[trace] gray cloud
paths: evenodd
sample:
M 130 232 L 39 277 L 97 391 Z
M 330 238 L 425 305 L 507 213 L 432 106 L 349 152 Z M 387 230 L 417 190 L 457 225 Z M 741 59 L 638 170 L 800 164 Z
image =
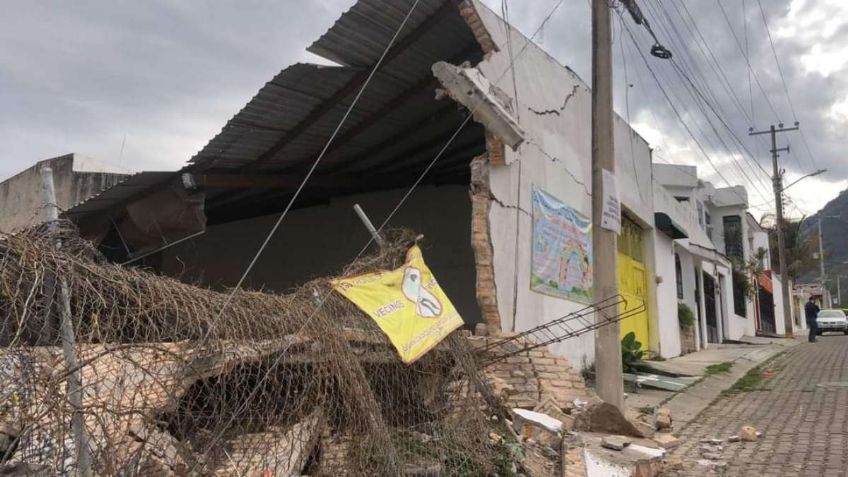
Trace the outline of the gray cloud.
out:
M 162 0 L 143 2 L 118 1 L 36 2 L 12 0 L 0 20 L 0 179 L 41 159 L 73 151 L 117 164 L 124 135 L 127 140 L 121 163 L 131 169 L 173 169 L 184 163 L 273 75 L 292 62 L 316 60 L 304 50 L 355 0 L 175 2 Z M 763 2 L 790 93 L 817 166 L 829 168 L 829 174 L 799 183 L 789 194 L 807 212 L 815 210 L 846 186 L 848 163 L 842 159 L 844 130 L 848 123 L 848 22 L 848 8 L 837 0 L 772 0 Z M 793 122 L 756 1 L 746 0 L 747 16 L 743 16 L 741 1 L 722 1 L 740 41 L 747 23 L 751 63 L 778 114 L 776 118 L 755 83 L 753 88 L 754 120 L 749 120 L 737 108 L 698 45 L 699 39 L 681 5 L 667 0 L 641 0 L 643 10 L 664 43 L 765 170 L 771 171 L 765 142 L 746 136 L 749 126 L 763 128 L 776 121 Z M 703 174 L 720 186 L 725 183 L 706 162 L 670 107 L 615 17 L 616 110 L 625 116 L 627 102 L 636 128 L 656 147 L 659 160 L 698 164 Z M 649 57 L 649 62 L 688 125 L 729 183 L 756 181 L 750 192 L 754 204 L 765 201 L 771 187 L 763 172 L 739 156 L 732 136 L 713 118 L 712 123 L 729 148 L 725 148 L 704 116 L 705 105 L 699 105 L 669 62 Z M 590 2 L 566 0 L 536 41 L 587 81 L 590 77 Z M 685 3 L 748 115 L 750 111 L 747 66 L 715 0 Z M 510 20 L 529 36 L 557 0 L 510 1 Z M 794 153 L 781 159 L 789 181 L 814 169 L 798 133 L 781 136 L 781 143 L 790 142 Z M 644 53 L 651 47 L 649 35 L 624 16 Z M 500 0 L 485 0 L 494 10 L 500 11 Z M 844 113 L 833 105 L 844 103 Z

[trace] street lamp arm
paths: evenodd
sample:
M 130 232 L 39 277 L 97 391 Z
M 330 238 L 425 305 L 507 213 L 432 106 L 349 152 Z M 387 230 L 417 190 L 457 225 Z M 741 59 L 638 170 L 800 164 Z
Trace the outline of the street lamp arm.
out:
M 784 193 L 788 188 L 796 184 L 802 180 L 806 178 L 812 177 L 818 175 L 819 175 L 827 171 L 827 169 L 820 169 L 814 172 L 803 176 L 784 187 L 783 188 Z

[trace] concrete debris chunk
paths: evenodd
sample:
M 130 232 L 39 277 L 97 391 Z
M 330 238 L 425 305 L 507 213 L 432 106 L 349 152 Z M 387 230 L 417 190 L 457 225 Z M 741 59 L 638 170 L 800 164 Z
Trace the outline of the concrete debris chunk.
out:
M 738 436 L 742 441 L 751 442 L 756 441 L 759 436 L 759 434 L 753 426 L 745 426 L 741 427 Z
M 736 443 L 741 441 L 741 437 L 737 435 L 733 435 L 733 436 L 728 437 L 727 441 L 730 443 Z
M 703 445 L 699 448 L 699 453 L 704 454 L 719 453 L 723 451 L 723 446 Z
M 652 438 L 661 448 L 666 449 L 672 449 L 676 447 L 680 444 L 680 439 L 669 433 L 658 433 Z
M 660 408 L 656 411 L 655 426 L 657 430 L 671 429 L 673 425 L 673 420 L 671 415 L 671 411 L 667 408 Z
M 700 443 L 705 444 L 716 445 L 720 445 L 724 443 L 724 439 L 712 438 L 701 439 Z
M 555 449 L 559 449 L 561 442 L 560 433 L 562 429 L 562 422 L 547 415 L 540 413 L 523 409 L 515 408 L 512 411 L 514 417 L 513 422 L 513 427 L 518 435 L 528 441 L 538 442 L 541 446 L 548 446 Z
M 622 436 L 604 436 L 601 441 L 601 446 L 605 448 L 613 450 L 620 451 L 631 444 L 630 440 Z

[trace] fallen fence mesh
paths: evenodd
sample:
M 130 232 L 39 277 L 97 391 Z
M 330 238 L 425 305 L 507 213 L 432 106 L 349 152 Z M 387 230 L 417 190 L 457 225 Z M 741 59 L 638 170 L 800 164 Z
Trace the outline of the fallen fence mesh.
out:
M 71 226 L 43 227 L 0 239 L 0 464 L 23 466 L 50 475 L 73 475 L 90 472 L 95 475 L 334 475 L 488 475 L 508 464 L 509 442 L 490 442 L 488 433 L 504 421 L 491 419 L 493 402 L 485 399 L 486 383 L 459 332 L 411 366 L 404 365 L 376 325 L 350 302 L 330 291 L 329 278 L 316 279 L 284 295 L 238 290 L 226 308 L 227 294 L 195 286 L 140 270 L 107 263 L 90 244 L 76 238 Z M 382 250 L 351 265 L 349 274 L 400 267 L 414 235 L 399 230 L 389 235 Z M 74 379 L 82 386 L 75 392 Z

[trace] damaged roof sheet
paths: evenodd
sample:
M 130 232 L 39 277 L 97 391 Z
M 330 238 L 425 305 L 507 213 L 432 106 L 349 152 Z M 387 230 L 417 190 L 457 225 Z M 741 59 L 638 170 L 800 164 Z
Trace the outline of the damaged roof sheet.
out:
M 137 195 L 145 192 L 153 187 L 163 184 L 176 177 L 178 173 L 174 172 L 147 171 L 127 176 L 123 181 L 86 200 L 79 203 L 65 211 L 64 215 L 70 219 L 113 208 L 130 200 Z
M 201 170 L 229 171 L 244 169 L 272 172 L 284 172 L 308 166 L 319 154 L 415 0 L 359 0 L 308 50 L 343 66 L 324 66 L 297 64 L 287 68 L 266 84 L 248 104 L 225 125 L 221 132 L 190 160 L 193 166 Z M 376 158 L 371 148 L 434 115 L 446 103 L 432 100 L 437 85 L 430 71 L 431 64 L 441 60 L 461 62 L 481 53 L 473 35 L 460 15 L 456 0 L 421 0 L 339 133 L 321 164 L 328 171 L 351 163 L 366 153 L 372 161 L 385 163 L 396 158 L 397 152 Z M 457 121 L 433 118 L 440 132 L 456 129 Z M 419 138 L 409 135 L 407 145 Z

